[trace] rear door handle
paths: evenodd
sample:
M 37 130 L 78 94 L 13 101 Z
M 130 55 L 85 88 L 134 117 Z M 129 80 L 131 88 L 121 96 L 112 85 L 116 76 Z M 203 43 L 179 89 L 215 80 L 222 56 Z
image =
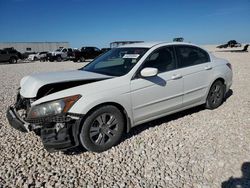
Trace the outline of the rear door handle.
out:
M 207 70 L 211 70 L 212 68 L 212 66 L 205 66 L 204 69 Z
M 176 80 L 182 78 L 182 75 L 178 74 L 174 74 L 171 78 L 172 80 Z

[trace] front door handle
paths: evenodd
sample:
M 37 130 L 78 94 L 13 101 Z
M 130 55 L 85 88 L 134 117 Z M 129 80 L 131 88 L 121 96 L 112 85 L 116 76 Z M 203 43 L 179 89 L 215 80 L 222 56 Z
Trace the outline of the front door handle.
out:
M 179 79 L 182 78 L 182 75 L 178 74 L 174 74 L 171 78 L 173 80 Z
M 207 70 L 211 70 L 212 68 L 212 66 L 205 66 L 204 69 Z

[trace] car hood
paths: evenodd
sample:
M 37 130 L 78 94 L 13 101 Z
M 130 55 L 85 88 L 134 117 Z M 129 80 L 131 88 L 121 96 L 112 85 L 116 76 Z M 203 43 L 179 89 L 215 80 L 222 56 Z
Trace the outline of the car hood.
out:
M 25 77 L 21 79 L 20 86 L 21 86 L 20 93 L 23 97 L 28 98 L 32 98 L 36 97 L 40 88 L 43 87 L 50 85 L 57 86 L 55 85 L 60 85 L 60 90 L 66 89 L 72 87 L 98 81 L 110 78 L 113 78 L 110 76 L 104 75 L 96 73 L 79 70 L 74 70 L 72 71 L 53 72 L 45 73 L 33 74 Z M 59 91 L 58 88 L 57 91 Z

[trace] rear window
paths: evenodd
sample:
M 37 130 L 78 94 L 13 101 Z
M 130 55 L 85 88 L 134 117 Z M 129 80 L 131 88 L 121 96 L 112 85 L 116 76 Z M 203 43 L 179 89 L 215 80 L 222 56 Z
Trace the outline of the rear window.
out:
M 202 49 L 197 47 L 191 46 L 176 46 L 176 51 L 178 59 L 178 66 L 179 68 L 191 66 L 204 63 L 210 62 L 210 59 L 208 53 Z

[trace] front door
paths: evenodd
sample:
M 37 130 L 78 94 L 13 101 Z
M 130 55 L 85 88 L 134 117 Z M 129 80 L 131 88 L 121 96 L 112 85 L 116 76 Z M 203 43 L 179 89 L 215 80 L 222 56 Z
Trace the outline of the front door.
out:
M 157 76 L 144 78 L 140 77 L 140 71 L 136 74 L 138 74 L 135 78 L 131 80 L 131 98 L 133 110 L 134 120 L 134 124 L 139 124 L 144 122 L 147 120 L 154 119 L 163 115 L 171 111 L 174 111 L 182 106 L 183 84 L 183 79 L 180 71 L 176 69 L 176 61 L 173 47 L 167 46 L 169 47 L 162 47 L 154 51 L 146 60 L 142 66 L 139 70 L 141 70 L 146 67 L 150 67 L 157 68 L 159 72 Z

